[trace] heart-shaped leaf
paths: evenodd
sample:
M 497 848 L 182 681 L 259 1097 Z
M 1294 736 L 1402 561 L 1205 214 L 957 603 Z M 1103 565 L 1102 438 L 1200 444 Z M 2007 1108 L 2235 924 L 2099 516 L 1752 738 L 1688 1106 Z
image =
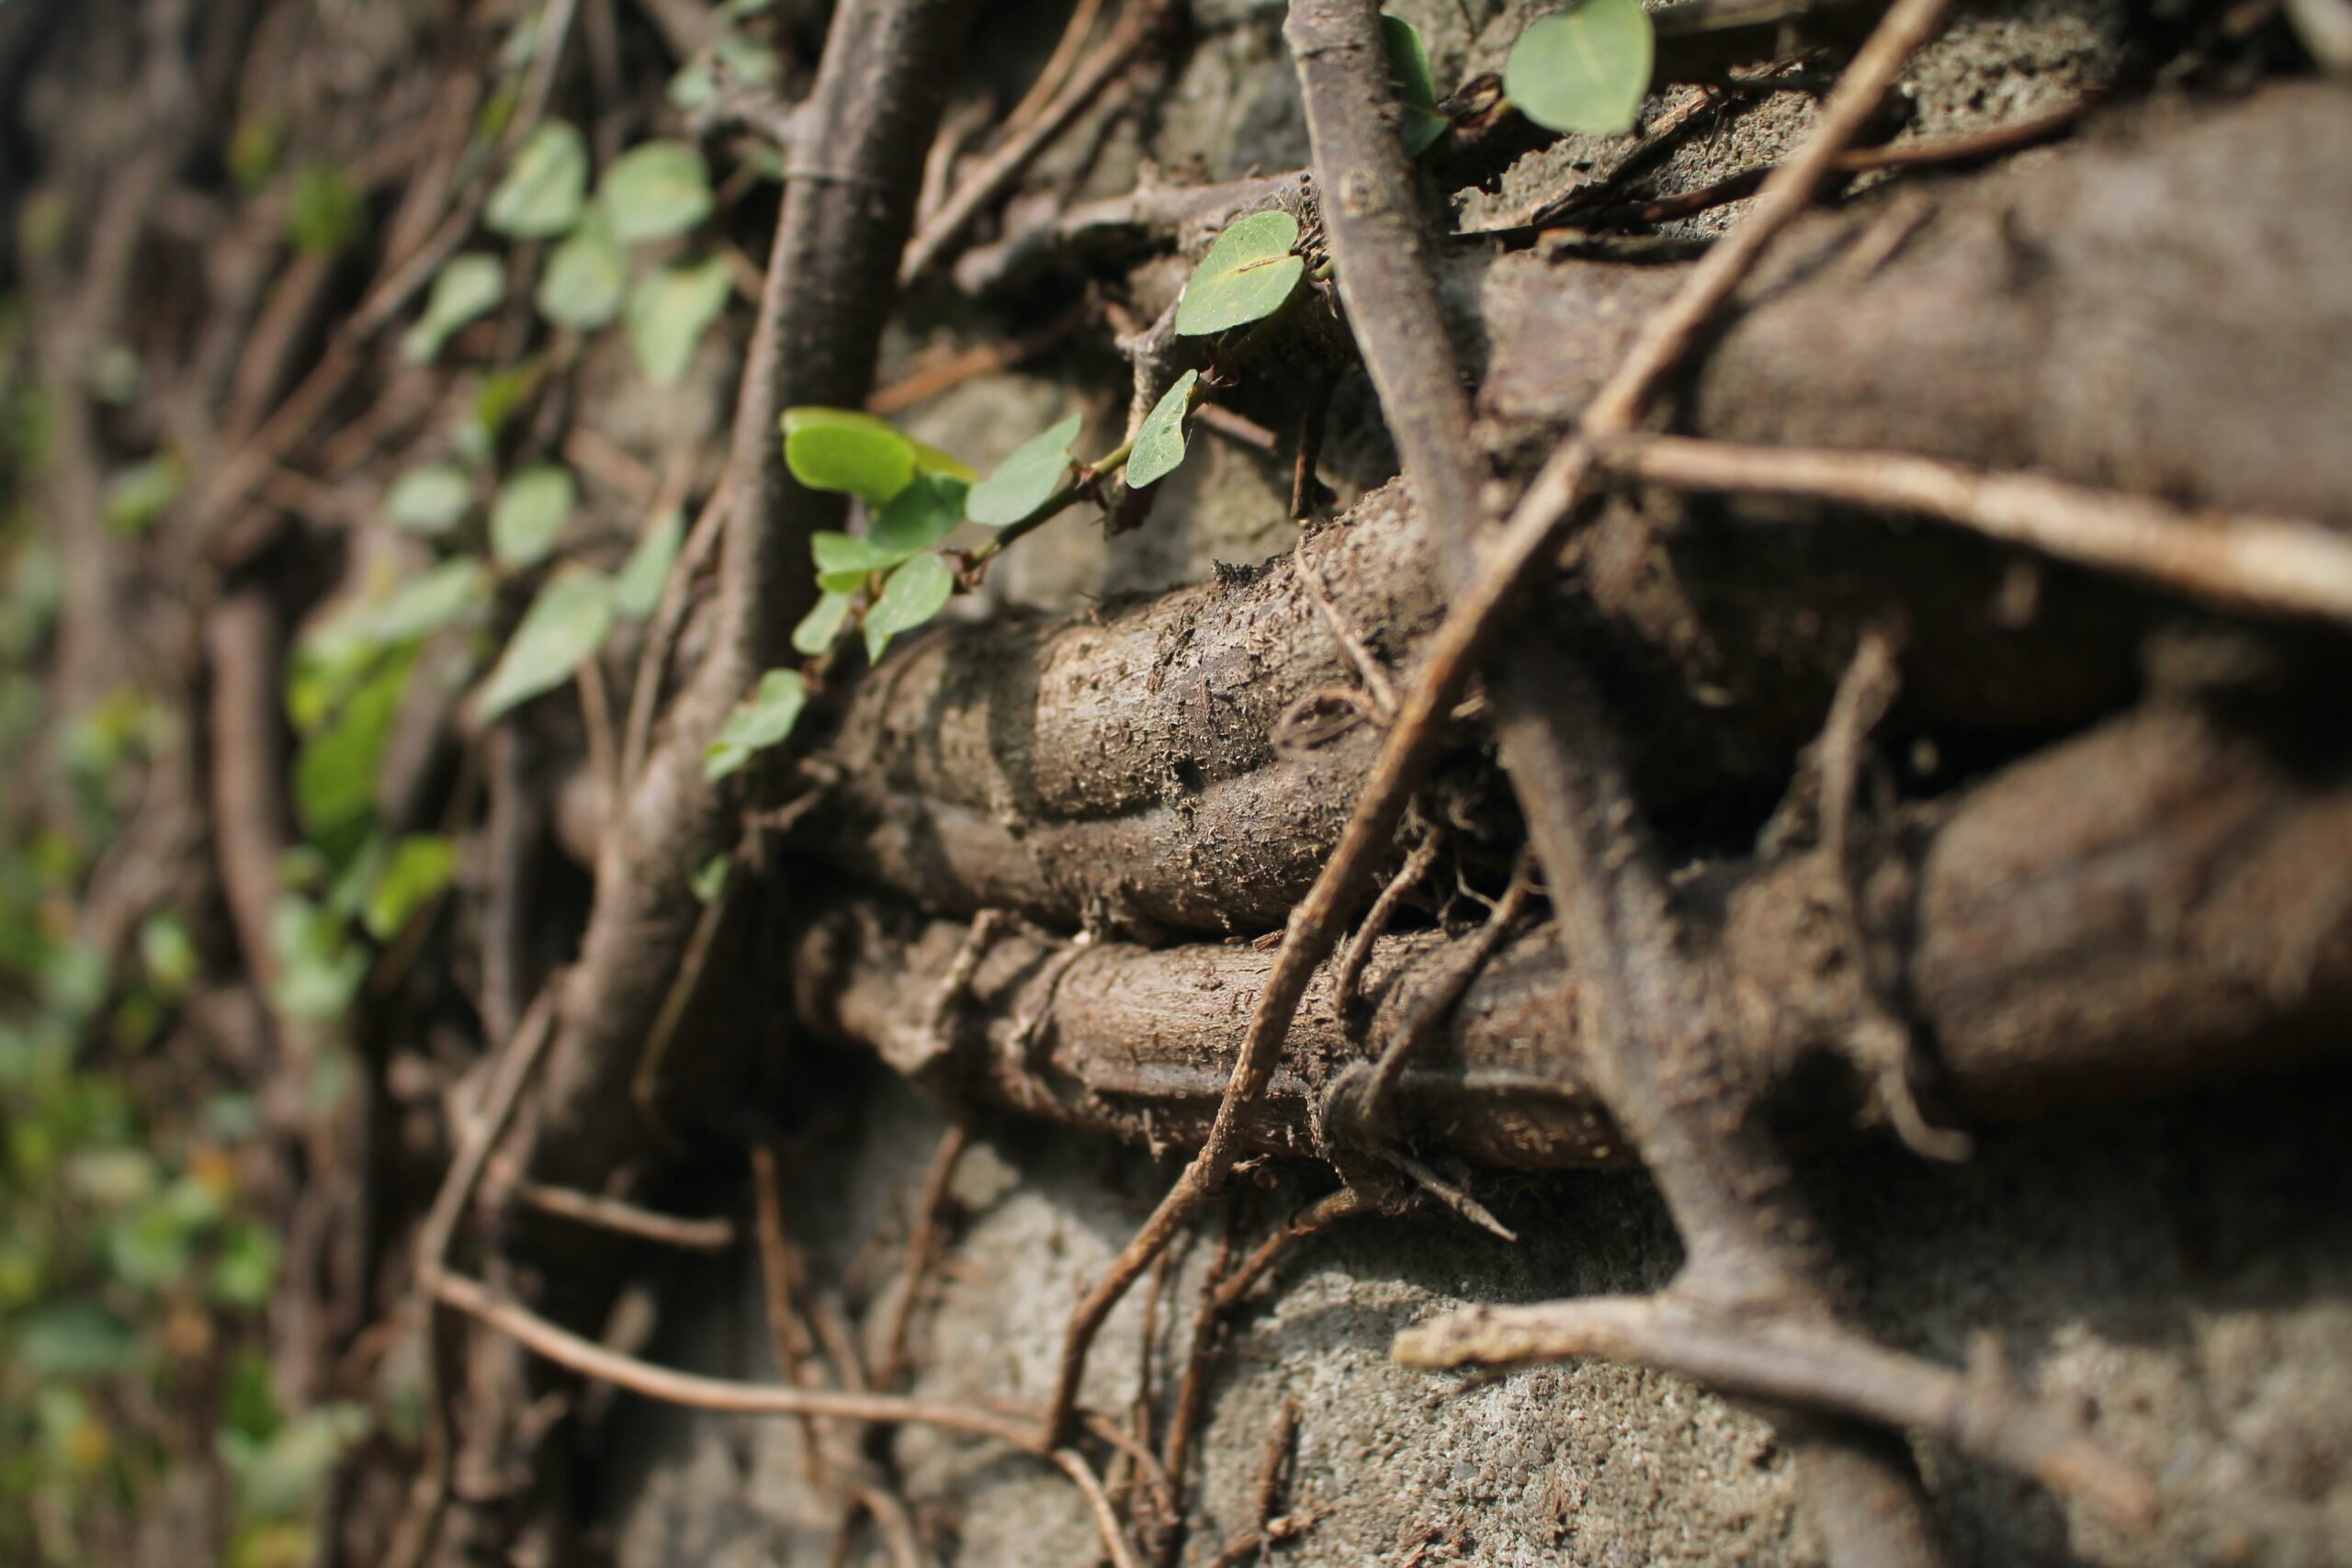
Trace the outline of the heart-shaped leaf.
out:
M 619 311 L 628 288 L 626 256 L 603 215 L 594 212 L 554 248 L 534 299 L 541 317 L 555 324 L 585 333 L 608 324 Z
M 845 593 L 827 592 L 796 627 L 792 635 L 792 644 L 796 650 L 809 658 L 820 657 L 829 649 L 841 632 L 853 608 L 852 599 Z
M 629 298 L 626 323 L 632 347 L 642 368 L 658 388 L 674 385 L 684 374 L 704 333 L 723 311 L 732 287 L 725 261 L 715 257 L 697 265 L 666 267 L 642 279 Z
M 1258 321 L 1275 313 L 1289 299 L 1304 271 L 1304 259 L 1290 253 L 1299 235 L 1297 220 L 1289 213 L 1276 209 L 1245 216 L 1226 228 L 1189 280 L 1178 310 L 1174 331 L 1180 335 L 1204 335 Z
M 615 615 L 622 620 L 636 621 L 651 614 L 658 604 L 683 542 L 684 527 L 683 515 L 674 508 L 668 511 L 640 537 L 614 580 L 613 604 Z
M 1153 408 L 1137 432 L 1124 474 L 1129 488 L 1139 489 L 1148 486 L 1176 468 L 1187 455 L 1184 423 L 1198 378 L 1197 371 L 1186 371 Z
M 483 208 L 483 222 L 492 231 L 513 238 L 534 239 L 552 238 L 571 231 L 585 203 L 589 169 L 587 142 L 576 127 L 562 119 L 549 119 L 535 129 L 525 141 Z
M 449 336 L 498 306 L 504 298 L 505 268 L 497 258 L 483 254 L 466 254 L 451 258 L 437 274 L 422 316 L 402 338 L 402 357 L 416 365 L 434 360 Z
M 1510 103 L 1535 123 L 1563 133 L 1617 135 L 1633 130 L 1648 89 L 1653 67 L 1654 36 L 1651 19 L 1639 0 L 1582 0 L 1573 7 L 1541 17 L 1523 30 L 1505 63 L 1504 91 Z
M 537 464 L 520 470 L 502 486 L 492 506 L 490 523 L 490 539 L 493 558 L 510 570 L 525 569 L 547 558 L 577 500 L 577 487 L 570 471 L 558 464 Z
M 397 529 L 432 536 L 447 532 L 462 520 L 473 503 L 474 483 L 463 469 L 451 463 L 436 462 L 412 468 L 398 476 L 385 494 L 385 518 Z
M 544 588 L 521 620 L 483 687 L 479 706 L 480 722 L 488 725 L 515 706 L 560 684 L 600 648 L 612 624 L 612 596 L 610 581 L 594 572 L 571 571 L 557 575 Z
M 779 669 L 765 672 L 752 694 L 731 711 L 705 753 L 705 779 L 715 782 L 734 773 L 759 752 L 786 739 L 805 705 L 807 694 L 804 679 L 796 670 Z
M 938 613 L 953 593 L 956 577 L 945 560 L 934 553 L 916 556 L 893 571 L 865 617 L 865 633 L 869 660 L 878 661 L 893 637 L 922 626 Z
M 1083 415 L 1071 415 L 1009 454 L 988 478 L 971 488 L 966 503 L 969 521 L 989 526 L 1005 526 L 1028 517 L 1055 494 L 1071 466 L 1070 448 L 1082 425 Z
M 1432 73 L 1419 30 L 1403 18 L 1384 12 L 1380 20 L 1391 75 L 1404 116 L 1400 130 L 1408 158 L 1418 156 L 1445 132 L 1451 122 L 1439 109 Z
M 675 140 L 658 140 L 639 144 L 618 158 L 605 173 L 597 197 L 617 237 L 624 244 L 650 241 L 680 234 L 706 218 L 713 207 L 707 167 L 699 150 Z

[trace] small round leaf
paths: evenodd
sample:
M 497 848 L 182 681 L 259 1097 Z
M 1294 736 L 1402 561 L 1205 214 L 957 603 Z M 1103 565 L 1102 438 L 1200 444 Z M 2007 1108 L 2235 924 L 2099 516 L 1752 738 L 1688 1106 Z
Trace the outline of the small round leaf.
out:
M 1206 335 L 1272 316 L 1286 303 L 1304 272 L 1304 259 L 1290 253 L 1299 235 L 1297 220 L 1289 213 L 1276 209 L 1246 216 L 1226 228 L 1190 279 L 1176 315 L 1175 331 L 1180 335 Z
M 552 118 L 535 129 L 522 145 L 483 209 L 483 222 L 492 231 L 516 239 L 545 239 L 565 234 L 576 224 L 585 202 L 590 159 L 585 140 L 576 127 L 564 120 Z
M 1186 371 L 1159 401 L 1138 429 L 1125 468 L 1125 481 L 1133 490 L 1147 487 L 1175 469 L 1186 456 L 1185 419 L 1198 378 L 1197 371 Z
M 396 479 L 385 495 L 386 520 L 401 530 L 430 536 L 445 533 L 460 522 L 473 504 L 473 481 L 453 463 L 432 463 L 407 470 Z
M 1384 12 L 1380 18 L 1385 47 L 1403 117 L 1400 131 L 1408 157 L 1417 157 L 1446 131 L 1452 122 L 1439 109 L 1433 77 L 1420 33 L 1408 21 Z
M 764 673 L 752 695 L 731 711 L 705 753 L 705 778 L 714 783 L 737 772 L 756 754 L 786 739 L 806 704 L 807 687 L 799 671 L 778 668 Z
M 923 554 L 910 559 L 892 572 L 878 598 L 867 612 L 864 629 L 869 660 L 878 661 L 892 638 L 930 620 L 946 603 L 955 589 L 954 573 L 944 559 L 935 554 Z
M 402 356 L 413 364 L 432 362 L 450 335 L 498 306 L 504 298 L 505 268 L 495 257 L 481 254 L 466 254 L 451 258 L 436 275 L 423 314 L 402 340 Z
M 1580 0 L 1579 5 L 1539 18 L 1521 33 L 1505 65 L 1504 91 L 1510 103 L 1535 123 L 1562 133 L 1617 135 L 1633 130 L 1650 84 L 1654 50 L 1653 24 L 1639 0 Z
M 698 265 L 666 267 L 644 278 L 630 295 L 626 321 L 630 342 L 641 367 L 657 387 L 673 386 L 682 378 L 704 333 L 722 313 L 731 290 L 731 282 L 724 261 L 716 257 Z
M 483 687 L 479 707 L 479 720 L 486 726 L 517 705 L 560 684 L 601 647 L 612 622 L 611 584 L 600 574 L 582 571 L 559 574 L 544 587 L 517 626 Z
M 966 510 L 970 521 L 989 526 L 1005 526 L 1029 517 L 1055 493 L 1071 465 L 1070 447 L 1082 425 L 1082 415 L 1071 415 L 1022 446 L 1003 459 L 988 478 L 970 489 Z
M 618 314 L 628 286 L 626 256 L 602 215 L 593 214 L 553 249 L 534 299 L 540 315 L 552 323 L 583 333 L 604 327 Z
M 674 508 L 666 511 L 637 543 L 615 579 L 613 596 L 614 614 L 622 620 L 637 621 L 651 614 L 658 604 L 683 542 L 684 528 L 683 515 Z
M 570 471 L 558 464 L 537 464 L 520 470 L 502 486 L 492 506 L 489 532 L 493 558 L 511 570 L 533 566 L 548 556 L 577 500 L 577 487 Z
M 809 658 L 820 657 L 829 649 L 844 626 L 853 607 L 853 602 L 847 594 L 827 591 L 792 633 L 792 645 L 796 650 Z
M 597 197 L 620 242 L 630 243 L 667 238 L 685 231 L 707 216 L 713 206 L 707 167 L 699 150 L 672 139 L 644 142 L 618 157 L 605 175 Z

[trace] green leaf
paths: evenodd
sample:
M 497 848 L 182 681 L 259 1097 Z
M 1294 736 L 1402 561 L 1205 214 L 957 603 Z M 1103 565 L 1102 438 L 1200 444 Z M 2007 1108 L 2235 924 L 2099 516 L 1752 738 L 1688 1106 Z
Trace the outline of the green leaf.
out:
M 1174 331 L 1180 335 L 1204 335 L 1265 319 L 1286 304 L 1305 270 L 1304 259 L 1290 253 L 1300 233 L 1295 217 L 1277 209 L 1245 216 L 1227 228 L 1218 237 L 1187 285 L 1177 312 Z
M 131 1327 L 94 1303 L 70 1299 L 58 1301 L 38 1309 L 24 1324 L 16 1340 L 14 1359 L 31 1376 L 84 1379 L 103 1377 L 122 1370 L 137 1343 Z
M 798 481 L 810 489 L 854 494 L 877 506 L 894 498 L 917 474 L 941 474 L 969 482 L 978 477 L 974 469 L 944 451 L 910 438 L 880 418 L 858 411 L 804 405 L 786 410 L 782 419 L 787 465 Z
M 725 852 L 712 852 L 701 861 L 690 874 L 690 886 L 698 902 L 707 906 L 716 900 L 724 890 L 729 878 L 732 862 Z
M 493 558 L 509 570 L 530 567 L 548 557 L 577 500 L 576 484 L 569 469 L 555 464 L 537 464 L 523 468 L 503 484 L 491 510 L 490 538 Z
M 877 661 L 894 637 L 922 626 L 938 613 L 953 593 L 956 577 L 945 560 L 934 554 L 917 555 L 893 571 L 865 617 L 865 633 L 869 660 Z
M 1639 0 L 1583 0 L 1573 7 L 1541 17 L 1523 30 L 1505 63 L 1504 91 L 1510 103 L 1534 123 L 1562 133 L 1620 135 L 1634 129 L 1650 83 L 1654 48 L 1652 21 Z
M 401 355 L 412 364 L 428 363 L 435 359 L 450 335 L 496 308 L 504 299 L 505 268 L 496 257 L 471 252 L 451 258 L 436 276 L 424 312 L 402 340 Z
M 618 158 L 605 175 L 597 196 L 616 236 L 624 244 L 656 240 L 682 233 L 708 216 L 713 205 L 707 164 L 698 150 L 675 140 L 658 140 L 639 144 Z
M 684 374 L 704 333 L 722 314 L 732 287 L 725 261 L 715 257 L 700 264 L 666 267 L 642 279 L 628 298 L 626 327 L 639 364 L 657 387 L 673 386 Z
M 558 575 L 546 585 L 524 616 L 486 682 L 480 699 L 479 721 L 486 726 L 521 704 L 562 683 L 600 648 L 613 622 L 611 581 L 596 572 L 572 571 Z
M 886 422 L 854 412 L 817 408 L 795 408 L 784 415 L 786 466 L 798 481 L 810 489 L 859 495 L 876 506 L 886 502 L 911 481 L 917 468 L 913 442 Z
M 278 899 L 270 915 L 270 944 L 279 964 L 279 977 L 271 993 L 271 1004 L 291 1017 L 322 1024 L 340 1018 L 364 979 L 368 963 L 368 953 L 351 941 L 345 919 L 300 897 L 288 895 Z
M 201 958 L 184 920 L 176 913 L 167 909 L 152 914 L 141 926 L 139 940 L 141 961 L 151 982 L 168 998 L 179 996 L 194 981 L 201 968 Z
M 104 513 L 109 528 L 119 536 L 132 536 L 143 533 L 173 504 L 186 486 L 186 467 L 175 455 L 166 452 L 118 471 L 109 479 L 103 497 Z
M 385 518 L 396 528 L 419 535 L 435 536 L 447 532 L 461 521 L 473 505 L 474 485 L 470 477 L 454 464 L 437 461 L 407 470 L 396 479 L 385 495 Z
M 225 1230 L 209 1283 L 213 1300 L 232 1307 L 253 1308 L 266 1303 L 277 1279 L 280 1252 L 276 1237 L 259 1224 L 249 1220 L 236 1223 Z
M 1056 492 L 1071 466 L 1070 448 L 1082 425 L 1082 415 L 1071 415 L 1006 457 L 987 479 L 971 488 L 967 502 L 967 516 L 973 522 L 990 526 L 1006 526 L 1031 515 Z
M 737 772 L 757 753 L 786 739 L 806 704 L 806 683 L 798 671 L 787 669 L 770 670 L 762 677 L 753 694 L 730 713 L 705 753 L 705 778 L 714 783 Z
M 323 840 L 351 829 L 372 815 L 380 761 L 413 665 L 413 659 L 394 659 L 355 688 L 311 730 L 297 756 L 294 770 L 295 804 L 304 829 L 314 840 Z
M 297 249 L 312 255 L 334 256 L 357 240 L 366 217 L 365 196 L 356 183 L 344 171 L 330 165 L 314 165 L 304 169 L 295 181 L 289 197 L 287 220 L 288 233 Z
M 1186 456 L 1185 419 L 1198 377 L 1195 371 L 1186 371 L 1152 409 L 1136 434 L 1125 472 L 1125 482 L 1134 490 L 1147 487 L 1175 469 Z
M 1439 110 L 1434 81 L 1422 39 L 1416 27 L 1400 17 L 1383 12 L 1380 21 L 1392 79 L 1404 114 L 1400 130 L 1408 157 L 1417 157 L 1444 133 L 1452 122 Z
M 659 603 L 683 542 L 684 525 L 682 513 L 674 507 L 664 513 L 639 539 L 614 580 L 613 606 L 616 617 L 627 621 L 637 621 L 651 614 Z
M 806 657 L 815 658 L 823 655 L 837 638 L 847 620 L 854 604 L 848 594 L 827 591 L 807 615 L 797 625 L 792 635 L 792 647 Z
M 819 531 L 812 536 L 811 551 L 820 584 L 834 592 L 854 592 L 870 572 L 888 570 L 907 558 L 875 544 L 867 537 L 833 531 Z
M 932 547 L 951 534 L 965 518 L 968 488 L 962 479 L 945 474 L 921 474 L 878 511 L 868 528 L 865 542 L 873 549 L 887 553 L 890 558 L 882 564 L 893 565 Z
M 513 238 L 545 239 L 565 234 L 574 227 L 585 204 L 590 158 L 585 139 L 575 126 L 562 119 L 548 119 L 531 131 L 483 208 L 483 222 L 492 231 Z
M 601 213 L 593 213 L 554 248 L 534 299 L 540 315 L 552 323 L 583 333 L 595 331 L 610 322 L 619 312 L 628 287 L 626 256 Z
M 386 942 L 401 931 L 415 911 L 448 886 L 456 868 L 456 846 L 449 838 L 432 834 L 410 834 L 398 840 L 369 890 L 363 920 L 371 938 Z

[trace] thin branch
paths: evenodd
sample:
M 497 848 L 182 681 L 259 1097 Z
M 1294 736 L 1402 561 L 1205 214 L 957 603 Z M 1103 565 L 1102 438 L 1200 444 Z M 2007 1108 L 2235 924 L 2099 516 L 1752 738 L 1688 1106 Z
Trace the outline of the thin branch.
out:
M 547 1359 L 577 1373 L 663 1403 L 727 1414 L 826 1418 L 888 1425 L 920 1425 L 997 1439 L 1023 1451 L 1035 1451 L 1035 1425 L 1017 1417 L 981 1408 L 890 1394 L 752 1384 L 664 1369 L 614 1351 L 564 1329 L 463 1276 L 443 1272 L 434 1289 L 437 1299 L 509 1337 Z
M 738 1240 L 734 1224 L 722 1218 L 696 1219 L 666 1214 L 616 1199 L 545 1184 L 516 1177 L 504 1189 L 517 1201 L 538 1212 L 610 1232 L 684 1250 L 717 1253 L 730 1249 Z
M 1992 474 L 1930 458 L 1898 454 L 1761 447 L 1673 436 L 1637 436 L 1609 446 L 1604 464 L 1622 476 L 1684 489 L 1796 498 L 1927 515 L 2063 559 L 2136 577 L 2228 608 L 2271 615 L 2314 616 L 2352 625 L 2352 536 L 2313 522 L 2181 509 L 2150 498 L 2085 487 L 2030 474 Z
M 1736 1397 L 1842 1414 L 1859 1421 L 1932 1435 L 1980 1458 L 2032 1477 L 2063 1495 L 2090 1501 L 2121 1521 L 2142 1527 L 2154 1518 L 2158 1496 L 2143 1474 L 2108 1453 L 2049 1403 L 2026 1397 L 1991 1375 L 1956 1371 L 1884 1348 L 1861 1337 L 1817 1323 L 1724 1312 L 1670 1293 L 1654 1297 L 1617 1297 L 1459 1310 L 1397 1335 L 1392 1353 L 1406 1365 L 1426 1368 L 1510 1365 L 1589 1357 L 1669 1371 Z
M 1169 0 L 1128 0 L 1125 10 L 1112 29 L 1050 105 L 990 153 L 909 244 L 898 275 L 900 288 L 911 286 L 934 266 L 980 213 L 1002 194 L 1045 147 L 1154 40 L 1181 8 Z
M 384 1568 L 412 1568 L 423 1559 L 447 1499 L 456 1447 L 454 1389 L 433 1348 L 437 1340 L 431 1304 L 446 1274 L 448 1254 L 458 1225 L 473 1200 L 490 1159 L 552 1036 L 558 983 L 552 978 L 533 1002 L 501 1056 L 477 1114 L 461 1130 L 458 1155 L 419 1230 L 415 1256 L 416 1289 L 425 1297 L 431 1415 L 424 1430 L 424 1460 L 382 1561 Z
M 1807 208 L 1848 146 L 1873 115 L 1912 53 L 1940 32 L 1951 0 L 1895 0 L 1857 54 L 1823 107 L 1806 141 L 1769 178 L 1746 220 L 1710 248 L 1669 304 L 1646 321 L 1625 358 L 1583 413 L 1585 430 L 1599 436 L 1632 430 L 1652 389 L 1678 365 L 1773 239 Z
M 1125 1529 L 1102 1487 L 1083 1456 L 1072 1449 L 1057 1449 L 1051 1459 L 1077 1485 L 1090 1506 L 1102 1545 L 1114 1568 L 1142 1568 L 1126 1539 Z

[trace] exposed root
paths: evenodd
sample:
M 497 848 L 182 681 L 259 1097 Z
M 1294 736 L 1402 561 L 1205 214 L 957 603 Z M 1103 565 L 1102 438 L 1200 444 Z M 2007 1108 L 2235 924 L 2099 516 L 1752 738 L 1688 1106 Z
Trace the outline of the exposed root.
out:
M 1990 1363 L 1962 1373 L 1884 1348 L 1861 1337 L 1816 1321 L 1715 1307 L 1669 1292 L 1659 1296 L 1594 1298 L 1523 1306 L 1464 1308 L 1397 1335 L 1393 1353 L 1408 1365 L 1432 1369 L 1505 1365 L 1591 1357 L 1672 1372 L 1728 1394 L 1933 1436 L 1977 1457 L 2033 1478 L 2062 1495 L 2093 1503 L 2122 1522 L 2143 1527 L 2156 1515 L 2157 1494 L 2143 1473 L 2109 1455 L 2061 1409 L 2016 1391 Z

